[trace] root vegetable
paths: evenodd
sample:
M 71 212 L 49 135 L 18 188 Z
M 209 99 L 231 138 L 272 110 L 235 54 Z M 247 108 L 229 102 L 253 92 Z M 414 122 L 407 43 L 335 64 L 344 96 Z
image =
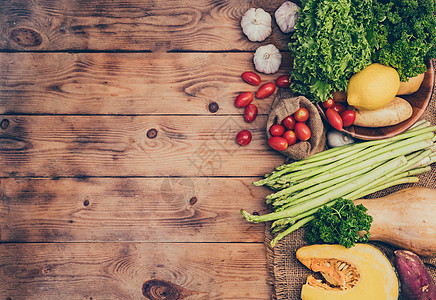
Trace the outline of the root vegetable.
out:
M 410 118 L 413 112 L 412 106 L 405 100 L 399 97 L 395 97 L 388 105 L 380 109 L 369 111 L 353 109 L 356 113 L 356 118 L 353 124 L 357 126 L 368 127 L 378 127 L 391 126 L 397 124 Z
M 411 94 L 417 91 L 420 87 L 424 78 L 424 73 L 422 73 L 414 77 L 410 78 L 409 79 L 409 80 L 405 82 L 400 82 L 400 86 L 397 95 L 402 95 Z
M 436 284 L 428 272 L 419 256 L 412 252 L 401 250 L 394 251 L 394 263 L 400 279 L 401 285 L 401 289 L 405 296 L 410 300 L 436 300 Z

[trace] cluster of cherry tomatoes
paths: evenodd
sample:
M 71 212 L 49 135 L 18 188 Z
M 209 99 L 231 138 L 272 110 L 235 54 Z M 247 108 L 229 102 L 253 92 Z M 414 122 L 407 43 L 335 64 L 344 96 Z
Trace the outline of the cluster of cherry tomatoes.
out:
M 331 98 L 330 98 L 324 102 L 322 102 L 322 106 L 325 110 L 325 114 L 328 121 L 332 127 L 340 131 L 345 127 L 351 126 L 354 122 L 356 118 L 356 113 L 352 110 L 347 109 L 344 105 L 338 102 L 336 102 Z
M 256 118 L 258 114 L 258 107 L 254 104 L 252 102 L 255 96 L 258 99 L 263 99 L 268 97 L 272 95 L 275 91 L 277 87 L 281 87 L 285 88 L 290 86 L 289 75 L 282 75 L 275 80 L 275 82 L 268 82 L 261 85 L 258 89 L 254 95 L 253 92 L 243 92 L 238 95 L 235 100 L 235 106 L 239 108 L 244 108 L 244 120 L 249 123 L 253 122 Z M 261 84 L 261 79 L 259 75 L 250 71 L 248 71 L 241 74 L 242 79 L 246 82 L 251 85 L 257 86 Z M 247 130 L 242 130 L 237 134 L 236 139 L 237 143 L 244 146 L 249 144 L 252 138 L 251 132 Z
M 284 151 L 290 146 L 294 144 L 298 141 L 307 141 L 311 136 L 311 132 L 309 127 L 305 123 L 309 118 L 309 112 L 306 107 L 301 107 L 291 115 L 287 116 L 279 125 L 278 123 L 271 126 L 269 130 L 271 135 L 267 143 L 274 149 L 280 151 Z

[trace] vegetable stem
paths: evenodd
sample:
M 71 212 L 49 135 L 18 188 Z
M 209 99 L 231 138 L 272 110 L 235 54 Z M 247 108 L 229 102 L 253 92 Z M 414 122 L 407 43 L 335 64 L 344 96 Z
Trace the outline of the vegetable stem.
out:
M 278 241 L 287 235 L 298 229 L 302 227 L 311 221 L 315 218 L 312 214 L 311 216 L 309 216 L 300 220 L 291 226 L 287 229 L 280 233 L 276 235 L 276 237 L 270 242 L 270 246 L 273 247 L 277 244 Z
M 389 187 L 402 184 L 419 182 L 417 175 L 430 171 L 432 163 L 436 162 L 436 137 L 434 133 L 436 126 L 431 126 L 428 121 L 422 120 L 403 133 L 390 138 L 349 144 L 324 151 L 302 160 L 282 165 L 277 167 L 262 179 L 253 183 L 257 186 L 264 185 L 275 191 L 265 197 L 266 203 L 270 205 L 272 211 L 264 215 L 252 215 L 241 208 L 241 214 L 246 220 L 254 223 L 272 221 L 271 230 L 273 234 L 279 232 L 271 243 L 272 247 L 283 237 L 313 220 L 321 207 L 334 205 L 339 199 L 355 200 Z
M 310 200 L 284 210 L 263 215 L 251 215 L 247 212 L 241 210 L 241 213 L 247 221 L 258 223 L 258 222 L 271 221 L 282 218 L 290 217 L 294 217 L 313 208 L 319 207 L 354 190 L 354 188 L 360 188 L 369 184 L 375 178 L 380 177 L 391 172 L 407 162 L 405 156 L 400 156 L 381 165 L 357 178 L 353 178 L 344 182 L 335 189 L 332 192 Z

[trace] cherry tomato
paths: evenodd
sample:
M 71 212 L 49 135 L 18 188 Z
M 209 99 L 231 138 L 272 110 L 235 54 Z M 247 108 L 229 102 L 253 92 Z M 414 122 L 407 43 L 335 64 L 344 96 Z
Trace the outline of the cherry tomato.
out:
M 293 115 L 295 120 L 298 122 L 304 122 L 308 120 L 309 116 L 309 111 L 304 107 L 300 107 Z
M 243 73 L 242 72 L 241 78 L 242 76 L 243 80 L 252 85 L 254 85 L 256 86 L 260 84 L 261 80 L 260 76 L 257 74 L 253 72 L 248 71 Z
M 245 121 L 250 123 L 254 121 L 256 118 L 258 113 L 258 109 L 256 105 L 252 104 L 249 104 L 249 105 L 245 107 L 244 113 L 244 117 Z
M 246 130 L 243 130 L 239 132 L 236 137 L 236 142 L 241 145 L 244 146 L 249 144 L 252 138 L 252 135 L 250 131 Z
M 336 102 L 335 102 L 333 106 L 330 108 L 332 109 L 338 113 L 339 114 L 340 114 L 346 110 L 345 106 L 343 104 Z
M 286 88 L 290 86 L 290 79 L 289 75 L 283 75 L 279 77 L 278 77 L 275 82 L 277 86 L 282 88 Z
M 288 129 L 293 130 L 295 126 L 296 122 L 293 116 L 291 115 L 287 116 L 284 120 L 283 118 L 282 124 Z
M 270 131 L 271 135 L 274 136 L 282 136 L 285 131 L 285 127 L 283 125 L 279 124 L 275 124 L 271 126 Z
M 261 86 L 260 87 L 256 93 L 256 97 L 259 99 L 267 98 L 268 97 L 272 95 L 276 89 L 276 87 L 275 83 L 271 82 L 267 82 L 269 83 L 266 83 Z
M 287 149 L 288 145 L 286 138 L 273 136 L 269 138 L 268 143 L 272 148 L 278 151 L 282 151 Z
M 326 110 L 326 116 L 331 126 L 336 129 L 340 131 L 342 131 L 343 127 L 343 122 L 341 116 L 332 108 L 330 108 Z
M 311 137 L 311 133 L 310 129 L 305 123 L 299 122 L 295 124 L 295 133 L 297 138 L 302 141 L 306 141 Z
M 294 131 L 290 130 L 288 130 L 281 136 L 287 140 L 288 146 L 290 146 L 296 143 L 297 141 L 297 137 Z
M 326 101 L 322 102 L 322 106 L 327 109 L 328 108 L 332 108 L 335 103 L 334 99 L 332 98 L 328 98 Z
M 354 111 L 352 110 L 346 110 L 339 115 L 341 116 L 343 123 L 343 127 L 347 127 L 352 125 L 354 122 L 356 118 L 356 115 Z
M 235 101 L 235 106 L 239 108 L 245 107 L 249 104 L 251 103 L 251 102 L 254 98 L 254 96 L 252 92 L 243 92 L 238 95 Z

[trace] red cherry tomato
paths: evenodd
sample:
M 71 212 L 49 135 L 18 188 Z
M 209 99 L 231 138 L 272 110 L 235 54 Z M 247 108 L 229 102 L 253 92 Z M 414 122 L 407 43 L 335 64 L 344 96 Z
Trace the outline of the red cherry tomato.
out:
M 331 126 L 336 129 L 340 131 L 342 131 L 343 127 L 343 122 L 341 116 L 332 108 L 330 108 L 326 110 L 326 116 Z
M 283 119 L 282 123 L 286 128 L 290 130 L 294 130 L 294 129 L 296 122 L 296 121 L 292 115 L 287 116 L 285 119 Z
M 258 109 L 256 105 L 252 104 L 249 104 L 249 105 L 245 107 L 244 113 L 244 117 L 245 121 L 250 123 L 254 121 L 256 118 L 258 113 Z
M 308 120 L 309 116 L 309 111 L 304 107 L 300 107 L 293 115 L 295 120 L 298 122 L 304 122 Z
M 286 139 L 288 144 L 289 147 L 297 142 L 297 137 L 294 131 L 290 130 L 287 130 L 283 135 L 282 137 Z
M 279 77 L 278 77 L 275 82 L 277 86 L 282 88 L 286 88 L 290 86 L 290 79 L 289 75 L 283 75 Z
M 330 108 L 332 109 L 338 113 L 339 114 L 340 114 L 346 110 L 345 106 L 343 104 L 336 102 L 335 102 L 333 106 Z
M 298 122 L 295 126 L 295 133 L 297 138 L 302 141 L 307 141 L 311 136 L 311 132 L 309 127 L 304 123 Z
M 266 83 L 261 86 L 260 87 L 256 93 L 256 97 L 259 99 L 267 98 L 268 97 L 272 95 L 276 89 L 276 87 L 275 83 L 271 82 L 267 82 L 269 83 Z
M 268 143 L 272 148 L 278 151 L 282 151 L 287 149 L 288 145 L 286 138 L 273 136 L 274 137 L 269 138 Z
M 239 132 L 236 137 L 236 142 L 241 145 L 244 146 L 249 144 L 252 138 L 252 135 L 250 131 L 246 130 L 243 130 Z
M 322 106 L 327 109 L 328 108 L 332 108 L 335 103 L 334 99 L 332 98 L 328 98 L 326 101 L 322 102 Z
M 283 125 L 279 124 L 275 124 L 271 126 L 270 131 L 271 135 L 274 136 L 282 136 L 285 131 L 285 127 Z
M 253 72 L 247 71 L 249 72 L 246 72 L 242 73 L 241 78 L 242 76 L 243 80 L 252 85 L 254 85 L 256 86 L 260 84 L 261 80 L 260 76 L 257 74 Z
M 249 104 L 251 103 L 251 102 L 254 98 L 254 94 L 251 92 L 243 92 L 238 95 L 235 101 L 235 106 L 239 108 L 245 107 Z
M 354 122 L 356 118 L 356 113 L 352 110 L 344 110 L 346 111 L 342 112 L 340 116 L 341 116 L 343 123 L 343 127 L 347 127 L 352 125 Z

